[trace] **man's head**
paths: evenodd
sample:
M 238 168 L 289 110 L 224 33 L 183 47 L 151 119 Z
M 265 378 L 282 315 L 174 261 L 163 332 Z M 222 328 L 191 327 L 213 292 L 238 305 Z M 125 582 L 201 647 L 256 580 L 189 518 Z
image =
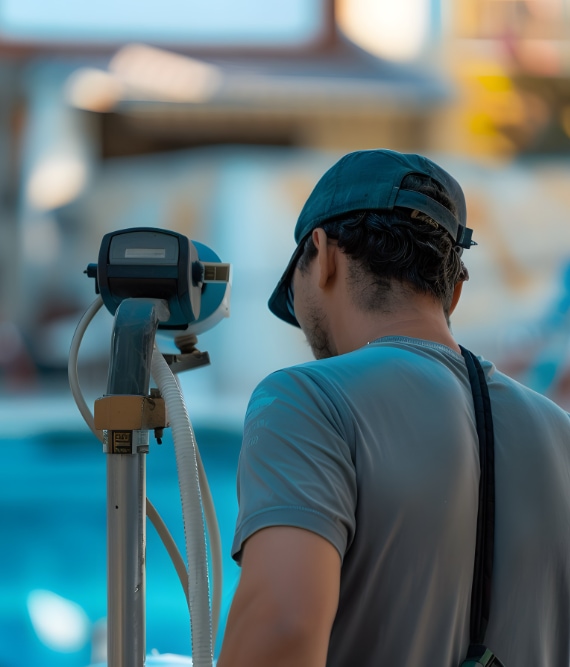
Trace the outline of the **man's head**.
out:
M 441 301 L 444 311 L 448 316 L 454 285 L 466 277 L 459 257 L 463 249 L 471 246 L 471 230 L 467 228 L 465 200 L 459 184 L 443 169 L 425 157 L 386 150 L 367 150 L 348 154 L 327 171 L 314 188 L 301 213 L 295 229 L 296 251 L 269 301 L 269 309 L 284 321 L 299 326 L 293 310 L 291 284 L 296 266 L 303 270 L 315 252 L 311 238 L 313 230 L 322 228 L 352 260 L 351 281 L 369 287 L 358 295 L 364 308 L 381 308 L 389 286 L 395 280 L 417 291 L 430 294 Z

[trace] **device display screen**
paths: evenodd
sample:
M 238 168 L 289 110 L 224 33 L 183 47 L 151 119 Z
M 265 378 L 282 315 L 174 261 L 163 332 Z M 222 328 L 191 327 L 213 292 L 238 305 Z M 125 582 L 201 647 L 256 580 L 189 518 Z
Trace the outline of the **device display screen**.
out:
M 178 240 L 174 235 L 148 230 L 138 230 L 125 233 L 120 233 L 114 236 L 111 240 L 109 251 L 109 264 L 114 265 L 177 265 L 179 258 L 179 249 Z

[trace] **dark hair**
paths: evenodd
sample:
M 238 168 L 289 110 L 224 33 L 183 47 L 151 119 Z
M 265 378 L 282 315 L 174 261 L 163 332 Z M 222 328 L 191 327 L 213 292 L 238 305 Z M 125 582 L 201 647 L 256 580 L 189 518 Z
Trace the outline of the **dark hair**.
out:
M 384 212 L 366 211 L 325 222 L 321 226 L 329 238 L 337 239 L 339 247 L 351 258 L 349 278 L 354 297 L 364 310 L 376 310 L 385 308 L 389 305 L 392 294 L 393 280 L 418 292 L 432 295 L 442 303 L 445 314 L 448 318 L 455 284 L 463 277 L 465 270 L 452 238 L 447 231 L 428 216 L 418 211 L 396 207 L 393 211 Z M 401 184 L 407 189 L 425 193 L 446 207 L 455 215 L 454 206 L 439 183 L 426 176 L 408 175 Z M 303 273 L 316 254 L 316 250 L 310 234 L 297 265 Z

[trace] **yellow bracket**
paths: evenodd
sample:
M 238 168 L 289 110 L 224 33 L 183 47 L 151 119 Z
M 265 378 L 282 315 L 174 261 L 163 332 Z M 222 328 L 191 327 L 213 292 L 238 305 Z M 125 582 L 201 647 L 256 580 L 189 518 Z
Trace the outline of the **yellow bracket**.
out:
M 132 395 L 108 395 L 96 400 L 94 407 L 94 421 L 96 430 L 118 431 L 149 430 L 161 429 L 169 426 L 167 411 L 163 397 Z

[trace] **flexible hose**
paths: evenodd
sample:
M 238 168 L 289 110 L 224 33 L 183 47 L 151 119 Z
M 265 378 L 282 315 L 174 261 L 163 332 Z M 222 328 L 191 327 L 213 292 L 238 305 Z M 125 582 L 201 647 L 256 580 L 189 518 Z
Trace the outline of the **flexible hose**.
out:
M 223 572 L 221 536 L 213 499 L 205 470 L 202 461 L 197 441 L 195 441 L 196 449 L 196 458 L 202 502 L 210 548 L 212 577 L 212 601 L 211 605 L 212 621 L 212 643 L 215 648 L 222 601 L 223 579 Z M 173 374 L 175 380 L 182 395 L 182 391 L 178 375 Z
M 212 641 L 214 647 L 216 642 L 222 600 L 223 578 L 222 552 L 221 537 L 214 504 L 207 478 L 201 459 L 198 447 L 196 450 L 200 487 L 202 495 L 204 513 L 210 545 L 212 569 Z
M 213 658 L 213 646 L 212 627 L 209 604 L 209 583 L 207 563 L 207 549 L 200 488 L 195 439 L 179 386 L 161 353 L 155 347 L 151 364 L 151 373 L 166 403 L 172 428 L 180 488 L 188 564 L 188 596 L 191 621 L 192 655 L 194 667 L 211 667 Z
M 97 438 L 101 441 L 103 440 L 103 432 L 95 429 L 94 420 L 93 416 L 83 396 L 78 378 L 78 371 L 77 366 L 79 349 L 84 335 L 87 328 L 103 304 L 102 296 L 98 296 L 91 304 L 80 320 L 77 326 L 72 339 L 68 362 L 68 379 L 72 395 L 78 408 L 86 423 Z
M 188 604 L 188 577 L 185 563 L 169 530 L 157 510 L 147 497 L 146 500 L 146 515 L 153 525 L 162 541 L 173 564 L 183 589 L 184 594 Z

